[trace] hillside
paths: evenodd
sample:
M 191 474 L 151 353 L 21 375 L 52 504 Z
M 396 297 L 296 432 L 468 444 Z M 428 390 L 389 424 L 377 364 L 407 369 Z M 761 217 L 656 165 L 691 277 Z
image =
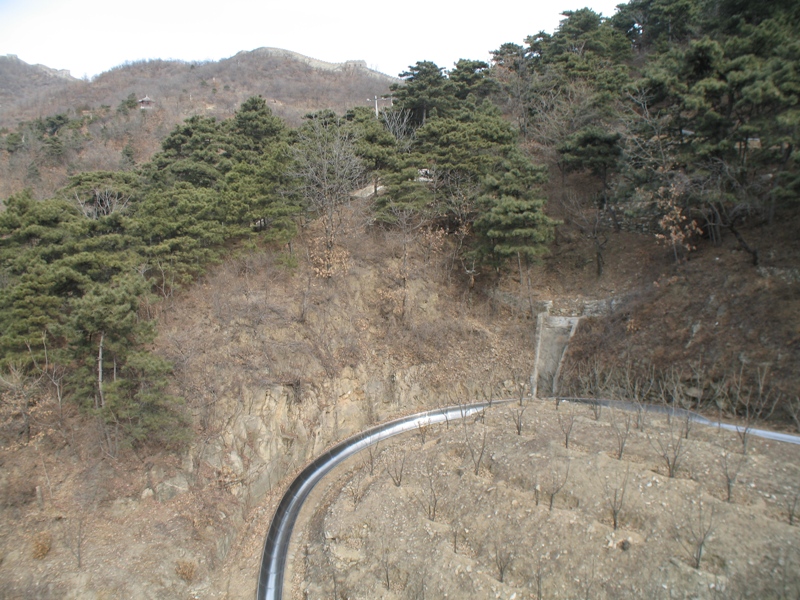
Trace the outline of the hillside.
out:
M 426 429 L 359 456 L 326 480 L 306 514 L 287 585 L 300 597 L 548 597 L 793 598 L 799 590 L 797 517 L 800 500 L 797 447 L 753 439 L 753 426 L 800 433 L 800 120 L 800 4 L 694 0 L 676 4 L 631 0 L 608 19 L 588 9 L 569 11 L 557 31 L 501 45 L 489 63 L 464 59 L 448 70 L 421 59 L 396 82 L 368 72 L 360 62 L 332 65 L 272 48 L 249 52 L 216 63 L 146 62 L 125 65 L 90 81 L 64 82 L 58 96 L 34 85 L 29 120 L 1 131 L 0 186 L 18 192 L 3 199 L 0 229 L 0 597 L 235 598 L 252 595 L 263 536 L 279 496 L 299 470 L 332 444 L 383 420 L 443 405 L 510 397 L 478 421 Z M 743 427 L 739 434 L 694 427 L 672 409 L 687 409 Z M 596 398 L 630 402 L 631 413 L 591 408 Z M 628 482 L 629 502 L 618 523 L 608 509 Z M 392 96 L 391 105 L 375 110 L 378 83 Z M 138 108 L 143 93 L 155 101 L 155 109 Z
M 260 94 L 282 105 L 297 105 L 296 112 L 278 115 L 293 120 L 306 112 L 325 107 L 340 111 L 354 104 L 362 104 L 370 94 L 381 93 L 397 78 L 369 70 L 361 60 L 338 64 L 314 59 L 286 50 L 271 48 L 261 48 L 250 51 L 242 51 L 232 57 L 218 61 L 192 62 L 153 60 L 126 63 L 86 81 L 73 78 L 63 71 L 57 71 L 41 65 L 30 65 L 13 56 L 0 57 L 0 95 L 3 99 L 0 112 L 0 127 L 14 127 L 20 122 L 76 110 L 80 106 L 98 107 L 104 105 L 115 107 L 132 93 L 138 98 L 148 95 L 168 109 L 182 99 L 186 109 L 202 107 L 211 114 L 224 118 L 248 97 Z M 200 96 L 195 104 L 188 98 L 190 94 Z M 222 104 L 219 108 L 206 108 L 203 104 Z M 186 111 L 181 119 L 194 113 Z M 319 104 L 320 99 L 326 100 L 324 105 Z
M 232 598 L 252 595 L 263 539 L 277 495 L 295 471 L 334 442 L 391 416 L 477 398 L 517 397 L 526 390 L 533 357 L 534 322 L 527 311 L 527 292 L 512 275 L 469 285 L 466 277 L 450 270 L 451 241 L 424 237 L 411 255 L 405 316 L 401 316 L 402 235 L 365 225 L 363 204 L 355 203 L 345 215 L 347 271 L 332 279 L 318 279 L 305 259 L 295 267 L 283 256 L 264 251 L 244 252 L 222 263 L 193 287 L 157 305 L 160 332 L 155 348 L 175 365 L 171 391 L 186 398 L 196 436 L 189 450 L 179 455 L 151 450 L 108 459 L 97 430 L 83 428 L 79 414 L 69 405 L 41 404 L 35 419 L 47 432 L 35 444 L 3 450 L 2 590 L 6 598 L 95 596 Z M 309 560 L 296 564 L 299 590 L 378 590 L 383 585 L 364 549 L 386 542 L 352 532 L 352 518 L 378 532 L 396 526 L 372 521 L 377 494 L 410 534 L 405 543 L 414 561 L 426 561 L 430 595 L 458 565 L 458 597 L 492 597 L 498 591 L 528 593 L 541 572 L 543 589 L 561 597 L 592 586 L 597 597 L 638 597 L 654 585 L 703 593 L 768 589 L 769 580 L 743 577 L 730 541 L 740 520 L 757 519 L 766 538 L 751 539 L 752 550 L 771 569 L 785 557 L 787 506 L 797 492 L 793 449 L 754 440 L 734 491 L 734 504 L 724 504 L 725 484 L 719 457 L 726 450 L 731 461 L 742 455 L 738 437 L 693 427 L 678 478 L 668 478 L 655 441 L 673 431 L 655 417 L 631 433 L 625 464 L 614 460 L 612 412 L 604 411 L 598 423 L 589 409 L 526 401 L 521 437 L 516 436 L 511 413 L 491 412 L 485 464 L 474 476 L 460 426 L 437 427 L 424 442 L 415 437 L 380 448 L 372 476 L 361 457 L 334 477 L 316 497 L 324 511 L 309 519 Z M 705 266 L 722 260 L 751 285 L 738 286 L 738 302 L 757 303 L 761 281 L 779 287 L 781 282 L 758 274 L 735 247 L 702 249 L 694 262 L 674 267 L 652 236 L 622 233 L 614 239 L 602 281 L 593 272 L 592 245 L 566 225 L 559 244 L 533 273 L 536 306 L 552 303 L 552 312 L 564 314 L 614 298 L 635 297 L 658 281 L 674 279 L 690 289 L 706 281 Z M 504 534 L 502 546 L 490 533 L 490 521 L 468 511 L 457 520 L 455 497 L 466 507 L 482 507 L 488 498 L 547 524 L 536 539 L 543 556 L 540 573 L 521 538 Z M 716 506 L 717 523 L 700 571 L 670 532 L 675 525 L 690 526 L 692 517 L 680 507 L 695 498 Z M 629 464 L 630 495 L 621 530 L 613 535 L 594 465 L 617 486 Z M 550 513 L 529 479 L 524 460 L 532 460 L 543 491 L 558 460 L 572 465 L 568 483 Z M 425 498 L 424 471 L 433 461 L 441 467 L 439 516 L 427 523 L 416 498 Z M 392 557 L 389 588 L 382 597 L 401 597 L 421 584 Z M 692 294 L 668 294 L 656 300 L 665 312 L 690 316 Z M 657 324 L 644 322 L 663 357 L 685 351 L 684 338 L 656 337 Z M 645 560 L 660 576 L 645 583 L 615 563 Z M 318 223 L 310 223 L 295 242 L 294 253 L 304 257 L 320 232 Z M 404 450 L 408 452 L 407 483 L 394 488 L 387 474 Z M 559 413 L 578 415 L 570 449 L 565 449 Z M 734 314 L 742 327 L 760 327 L 761 336 L 781 335 L 745 312 Z M 514 554 L 501 585 L 495 562 L 498 549 Z M 668 500 L 666 512 L 651 515 L 650 485 Z M 621 313 L 585 319 L 590 334 L 601 322 L 613 328 Z M 717 347 L 727 348 L 740 337 L 737 329 L 727 328 L 716 337 Z M 462 523 L 466 531 L 451 556 L 450 523 Z M 561 562 L 581 573 L 577 581 L 560 579 Z M 573 343 L 580 349 L 592 337 L 580 329 Z M 791 568 L 781 575 L 786 586 L 798 584 Z M 325 540 L 316 535 L 317 519 L 325 519 Z M 431 557 L 417 546 L 432 538 Z M 631 551 L 616 546 L 628 539 Z
M 675 476 L 670 477 L 660 446 L 669 450 L 683 432 L 685 423 L 667 423 L 663 416 L 648 416 L 640 428 L 635 416 L 607 409 L 598 415 L 585 405 L 528 400 L 487 410 L 481 419 L 431 426 L 363 453 L 322 481 L 297 532 L 287 597 L 415 598 L 592 598 L 597 599 L 794 597 L 800 590 L 800 565 L 797 548 L 800 529 L 788 525 L 795 492 L 773 477 L 777 472 L 790 477 L 797 472 L 798 447 L 754 441 L 747 458 L 741 456 L 737 435 L 694 425 L 681 444 Z
M 38 198 L 48 197 L 65 184 L 68 176 L 77 172 L 99 170 L 127 170 L 150 159 L 168 132 L 187 118 L 197 115 L 226 119 L 249 97 L 261 95 L 267 100 L 273 113 L 293 125 L 297 125 L 305 114 L 324 109 L 342 112 L 354 106 L 373 106 L 375 97 L 381 98 L 397 79 L 371 70 L 358 60 L 342 64 L 329 63 L 280 49 L 263 48 L 251 51 L 243 51 L 228 59 L 200 63 L 154 60 L 121 65 L 88 81 L 77 80 L 37 65 L 28 65 L 15 57 L 0 57 L 0 133 L 5 138 L 0 145 L 8 151 L 0 151 L 0 198 L 5 198 L 27 187 L 32 188 Z M 69 124 L 60 135 L 63 139 L 59 153 L 53 156 L 31 126 L 35 121 L 58 117 L 66 118 Z M 140 111 L 136 101 L 148 95 L 156 103 L 152 110 Z
M 29 65 L 14 55 L 0 56 L 0 126 L 10 123 L 17 123 L 13 119 L 13 115 L 21 104 L 34 104 L 43 101 L 44 97 L 57 95 L 79 80 L 70 76 L 68 71 L 52 69 L 43 65 Z

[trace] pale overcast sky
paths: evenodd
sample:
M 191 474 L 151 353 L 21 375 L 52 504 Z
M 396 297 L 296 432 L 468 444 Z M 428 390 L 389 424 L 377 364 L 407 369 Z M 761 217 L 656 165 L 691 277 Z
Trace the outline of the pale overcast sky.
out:
M 0 0 L 0 55 L 15 54 L 24 62 L 69 70 L 74 77 L 93 76 L 127 61 L 156 58 L 192 61 L 227 58 L 240 51 L 266 47 L 283 48 L 329 62 L 364 59 L 369 67 L 394 76 L 419 60 L 430 60 L 448 69 L 460 58 L 488 60 L 490 52 L 506 42 L 522 43 L 525 37 L 543 30 L 551 32 L 557 27 L 562 11 L 588 7 L 610 17 L 621 0 L 573 0 L 482 2 L 469 3 L 462 0 L 432 0 L 416 3 L 314 0 L 297 1 L 207 0 L 138 0 L 123 2 L 104 0 Z

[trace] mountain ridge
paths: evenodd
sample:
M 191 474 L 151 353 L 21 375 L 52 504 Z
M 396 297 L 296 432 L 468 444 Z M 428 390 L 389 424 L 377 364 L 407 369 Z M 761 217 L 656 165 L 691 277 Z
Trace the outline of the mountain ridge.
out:
M 115 170 L 148 161 L 167 133 L 186 119 L 196 115 L 223 120 L 230 117 L 246 99 L 255 96 L 265 97 L 273 113 L 291 125 L 298 125 L 306 114 L 325 109 L 344 112 L 356 106 L 370 105 L 388 93 L 390 85 L 400 80 L 367 68 L 365 61 L 327 62 L 278 48 L 261 48 L 240 52 L 230 58 L 200 63 L 158 59 L 125 63 L 88 80 L 68 79 L 54 75 L 47 67 L 38 68 L 16 58 L 0 57 L 0 134 L 11 135 L 20 141 L 11 153 L 0 153 L 0 199 L 30 187 L 38 199 L 49 196 L 66 183 L 68 173 L 99 170 Z M 55 116 L 70 120 L 66 152 L 55 161 L 47 158 L 32 136 L 24 133 L 37 122 Z M 136 109 L 136 101 L 147 96 L 156 104 L 146 115 Z M 125 148 L 130 161 L 121 154 Z

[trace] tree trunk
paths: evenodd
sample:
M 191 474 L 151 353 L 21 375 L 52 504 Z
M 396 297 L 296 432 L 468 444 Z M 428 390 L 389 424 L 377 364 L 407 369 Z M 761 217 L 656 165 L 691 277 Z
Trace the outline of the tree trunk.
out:
M 105 404 L 103 388 L 103 354 L 104 332 L 101 332 L 98 348 L 97 367 L 97 382 L 100 404 L 99 408 L 103 408 Z M 95 408 L 98 408 L 97 403 Z

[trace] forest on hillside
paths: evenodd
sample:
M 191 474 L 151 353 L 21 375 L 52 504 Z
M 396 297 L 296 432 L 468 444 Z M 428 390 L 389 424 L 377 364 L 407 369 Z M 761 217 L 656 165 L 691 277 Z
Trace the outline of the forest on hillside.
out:
M 366 226 L 396 229 L 411 245 L 421 232 L 448 240 L 453 275 L 469 287 L 480 276 L 512 269 L 523 282 L 528 266 L 546 251 L 559 222 L 545 212 L 546 202 L 559 202 L 561 217 L 575 221 L 594 246 L 597 277 L 603 274 L 606 232 L 627 227 L 660 238 L 677 263 L 687 259 L 701 235 L 714 243 L 732 235 L 757 266 L 762 257 L 742 231 L 755 221 L 767 228 L 798 211 L 800 119 L 800 5 L 790 0 L 756 4 L 739 0 L 632 0 L 607 19 L 588 9 L 567 12 L 557 32 L 536 34 L 493 50 L 491 64 L 464 58 L 449 70 L 427 61 L 416 62 L 391 89 L 393 105 L 377 113 L 369 107 L 311 112 L 293 129 L 274 114 L 264 97 L 248 98 L 229 119 L 194 115 L 166 134 L 157 153 L 140 163 L 133 148 L 124 145 L 119 159 L 102 171 L 73 170 L 66 185 L 44 200 L 28 189 L 3 200 L 0 226 L 0 374 L 4 441 L 25 443 L 37 434 L 36 403 L 43 390 L 80 407 L 101 425 L 108 454 L 147 442 L 180 447 L 190 434 L 181 400 L 164 392 L 171 365 L 148 349 L 155 336 L 157 304 L 190 284 L 223 257 L 257 247 L 272 248 L 287 270 L 309 259 L 318 278 L 336 278 L 348 259 L 337 243 L 342 228 L 341 213 L 355 190 L 371 186 L 374 196 Z M 58 113 L 3 132 L 0 147 L 9 163 L 35 145 L 39 162 L 16 161 L 32 181 L 43 165 L 68 163 L 77 144 L 103 144 L 82 117 Z M 293 252 L 292 239 L 310 219 L 319 219 L 322 232 L 306 258 Z M 587 184 L 547 199 L 543 186 L 548 177 L 566 180 L 574 172 Z M 108 111 L 137 111 L 135 96 Z
M 256 95 L 263 96 L 273 113 L 291 126 L 298 126 L 305 114 L 324 108 L 343 112 L 370 99 L 384 94 L 396 79 L 351 63 L 339 64 L 324 63 L 291 52 L 268 48 L 260 48 L 217 61 L 189 62 L 174 60 L 147 60 L 125 63 L 91 79 L 79 80 L 55 76 L 46 67 L 30 65 L 12 56 L 0 56 L 0 137 L 7 152 L 0 152 L 0 198 L 4 198 L 30 187 L 36 199 L 48 198 L 66 184 L 69 176 L 79 172 L 105 170 L 129 170 L 150 160 L 170 131 L 187 118 L 198 115 L 224 120 L 230 118 L 245 100 Z M 42 134 L 42 122 L 62 122 L 55 140 L 48 141 Z M 146 97 L 153 101 L 149 110 L 139 110 L 138 100 Z M 390 100 L 380 100 L 381 105 L 390 105 Z

